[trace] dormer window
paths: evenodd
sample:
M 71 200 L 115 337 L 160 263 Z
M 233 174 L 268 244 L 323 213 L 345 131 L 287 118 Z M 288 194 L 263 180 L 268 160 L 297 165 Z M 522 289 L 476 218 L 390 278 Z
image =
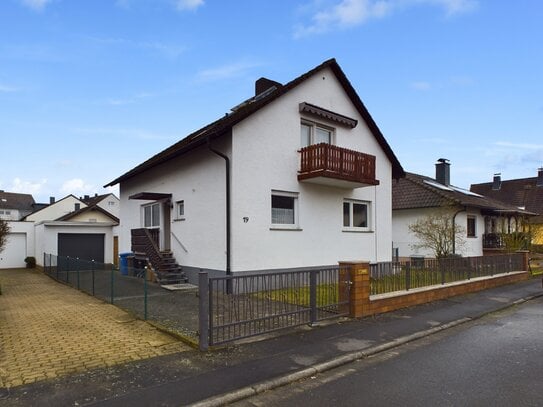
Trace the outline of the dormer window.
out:
M 329 127 L 324 126 L 319 124 L 306 121 L 301 122 L 301 147 L 306 147 L 310 145 L 322 143 L 333 144 L 334 129 Z

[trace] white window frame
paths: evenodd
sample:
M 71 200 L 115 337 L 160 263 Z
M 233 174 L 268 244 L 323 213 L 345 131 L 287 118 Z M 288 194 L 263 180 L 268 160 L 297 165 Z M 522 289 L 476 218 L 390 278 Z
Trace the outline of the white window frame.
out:
M 315 122 L 303 119 L 300 124 L 300 144 L 302 148 L 311 145 L 317 144 L 315 139 L 316 129 L 321 129 L 330 132 L 330 145 L 336 145 L 336 133 L 334 127 L 328 126 Z M 301 136 L 301 132 L 302 126 L 308 126 L 310 129 L 309 144 L 305 145 L 302 143 Z
M 161 220 L 161 203 L 157 202 L 142 205 L 142 215 L 141 219 L 142 223 L 142 227 L 149 229 L 153 229 L 160 228 Z M 155 205 L 158 209 L 158 224 L 153 224 L 153 207 L 155 207 Z M 145 214 L 146 208 L 151 208 L 150 211 L 150 225 L 146 225 L 145 218 Z
M 299 193 L 297 192 L 284 191 L 276 190 L 272 190 L 270 196 L 270 229 L 289 230 L 301 230 L 299 226 Z M 273 223 L 273 196 L 286 197 L 293 198 L 294 223 Z
M 185 201 L 183 200 L 179 200 L 177 201 L 176 202 L 175 208 L 176 212 L 176 216 L 175 220 L 185 220 Z
M 467 215 L 466 222 L 466 237 L 469 238 L 476 238 L 477 236 L 477 217 L 473 215 Z M 474 234 L 472 235 L 469 234 L 469 221 L 472 220 L 473 220 L 474 230 Z
M 369 201 L 358 200 L 348 199 L 343 199 L 341 208 L 342 218 L 341 219 L 343 231 L 358 232 L 368 232 L 372 231 L 372 225 L 371 218 L 372 220 L 371 202 Z M 366 220 L 367 226 L 363 227 L 353 226 L 353 219 L 354 221 L 353 213 L 353 209 L 355 204 L 360 205 L 366 205 Z M 344 207 L 345 203 L 349 205 L 349 225 L 345 227 L 344 216 Z

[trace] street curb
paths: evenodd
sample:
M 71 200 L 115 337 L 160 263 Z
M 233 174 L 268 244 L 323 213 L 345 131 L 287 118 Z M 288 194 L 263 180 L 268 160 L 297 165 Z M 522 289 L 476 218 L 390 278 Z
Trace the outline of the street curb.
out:
M 454 327 L 469 322 L 480 319 L 489 314 L 501 311 L 523 303 L 543 296 L 543 293 L 516 300 L 508 304 L 473 317 L 466 317 L 458 319 L 454 321 L 408 335 L 400 337 L 385 343 L 359 351 L 351 352 L 329 360 L 298 371 L 260 382 L 253 385 L 243 387 L 223 394 L 218 396 L 214 396 L 189 405 L 191 407 L 214 407 L 221 406 L 257 395 L 266 391 L 272 390 L 315 375 L 353 362 L 357 360 L 364 359 L 377 354 Z

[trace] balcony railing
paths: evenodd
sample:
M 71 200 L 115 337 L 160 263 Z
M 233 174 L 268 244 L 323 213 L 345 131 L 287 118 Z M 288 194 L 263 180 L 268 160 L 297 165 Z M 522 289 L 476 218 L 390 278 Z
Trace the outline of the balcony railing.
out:
M 300 150 L 301 156 L 301 162 L 298 180 L 353 188 L 371 185 L 378 185 L 379 181 L 375 177 L 375 164 L 376 160 L 375 156 L 339 147 L 325 143 L 313 145 L 305 147 Z
M 483 249 L 503 249 L 509 246 L 510 247 L 525 249 L 529 247 L 531 240 L 529 233 L 517 232 L 511 233 L 489 233 L 483 234 Z

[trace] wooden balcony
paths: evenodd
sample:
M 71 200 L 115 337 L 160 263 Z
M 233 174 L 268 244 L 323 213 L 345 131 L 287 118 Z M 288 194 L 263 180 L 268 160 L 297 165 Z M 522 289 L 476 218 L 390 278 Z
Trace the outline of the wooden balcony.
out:
M 325 143 L 313 145 L 305 147 L 300 150 L 301 160 L 300 170 L 297 177 L 299 181 L 309 182 L 324 185 L 351 189 L 379 184 L 375 177 L 375 166 L 376 160 L 375 156 L 339 147 Z

